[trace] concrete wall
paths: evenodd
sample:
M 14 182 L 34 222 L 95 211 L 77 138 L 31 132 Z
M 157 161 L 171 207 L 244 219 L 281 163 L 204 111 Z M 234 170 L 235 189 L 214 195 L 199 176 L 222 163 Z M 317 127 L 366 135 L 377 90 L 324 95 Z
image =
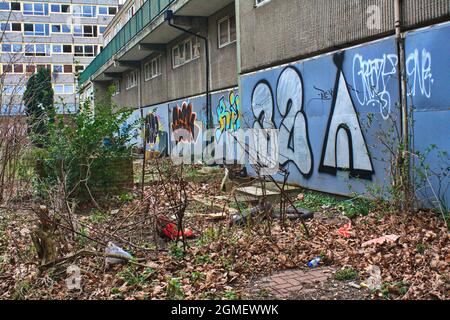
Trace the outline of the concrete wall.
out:
M 391 175 L 390 153 L 383 144 L 392 145 L 399 139 L 396 131 L 400 132 L 399 89 L 397 66 L 398 62 L 395 39 L 390 37 L 374 42 L 253 73 L 243 76 L 241 86 L 244 121 L 251 128 L 279 128 L 279 163 L 290 172 L 290 182 L 312 189 L 349 196 L 354 192 L 364 194 L 374 187 L 389 188 Z M 441 178 L 433 180 L 433 189 L 443 192 L 440 196 L 450 201 L 448 167 L 450 146 L 449 142 L 450 130 L 448 125 L 450 113 L 448 94 L 449 44 L 444 38 L 450 34 L 450 23 L 429 29 L 412 32 L 406 36 L 406 44 L 409 106 L 415 108 L 413 115 L 415 121 L 412 139 L 415 150 L 423 152 L 435 143 L 437 149 L 428 158 L 431 168 L 441 168 Z M 432 189 L 423 185 L 419 188 L 430 198 Z M 440 151 L 444 158 L 437 159 Z M 443 187 L 438 188 L 438 180 Z
M 242 73 L 277 64 L 284 61 L 289 61 L 331 50 L 336 47 L 342 46 L 393 33 L 394 27 L 394 0 L 346 0 L 340 1 L 318 0 L 272 0 L 262 6 L 254 8 L 255 0 L 240 0 L 240 18 Z M 450 0 L 434 0 L 430 1 L 414 0 L 403 0 L 403 20 L 405 24 L 409 28 L 439 19 L 449 18 Z
M 144 76 L 144 65 L 158 54 L 152 55 L 141 62 L 142 106 L 152 106 L 165 102 L 194 96 L 205 93 L 206 89 L 206 65 L 204 41 L 199 39 L 200 49 L 200 57 L 179 67 L 174 68 L 172 62 L 172 48 L 180 42 L 192 36 L 188 35 L 183 35 L 167 44 L 165 53 L 161 56 L 162 66 L 162 75 L 150 80 L 145 81 Z M 220 19 L 228 15 L 234 15 L 234 3 L 220 10 L 216 13 L 209 17 L 207 22 L 200 31 L 200 35 L 208 36 L 209 40 L 210 56 L 210 88 L 211 92 L 237 86 L 236 43 L 233 43 L 223 48 L 219 48 L 218 43 L 217 24 Z M 132 107 L 138 107 L 137 91 L 133 89 L 127 91 L 125 88 L 125 73 L 122 80 L 122 92 L 113 98 L 120 105 Z

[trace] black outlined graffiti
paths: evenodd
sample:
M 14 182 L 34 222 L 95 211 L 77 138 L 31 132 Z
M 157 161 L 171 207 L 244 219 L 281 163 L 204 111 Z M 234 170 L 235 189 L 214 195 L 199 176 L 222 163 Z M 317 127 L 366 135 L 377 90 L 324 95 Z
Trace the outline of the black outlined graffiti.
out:
M 280 164 L 285 167 L 292 163 L 301 172 L 303 176 L 308 177 L 312 174 L 313 164 L 313 158 L 308 136 L 307 120 L 303 108 L 303 87 L 300 73 L 293 67 L 287 67 L 281 74 L 278 80 L 277 87 L 277 108 L 282 117 L 282 120 L 279 126 L 280 136 Z M 275 108 L 274 96 L 270 84 L 264 80 L 260 80 L 254 88 L 252 95 L 252 111 L 255 118 L 254 129 L 276 129 L 274 118 Z
M 288 67 L 283 70 L 278 80 L 277 87 L 277 107 L 282 119 L 279 127 L 280 133 L 280 146 L 281 166 L 286 167 L 289 163 L 293 163 L 302 174 L 303 176 L 307 177 L 311 175 L 313 167 L 313 159 L 308 134 L 307 118 L 304 112 L 303 103 L 303 85 L 300 73 L 294 67 Z
M 337 68 L 337 72 L 335 84 L 334 95 L 324 141 L 319 171 L 330 173 L 335 175 L 338 170 L 349 170 L 352 176 L 357 176 L 361 178 L 370 179 L 374 173 L 373 165 L 361 127 L 357 113 L 349 91 L 342 67 L 344 57 L 344 53 L 334 54 L 333 60 Z
M 147 144 L 153 145 L 157 143 L 158 138 L 159 134 L 160 123 L 158 115 L 157 115 L 152 112 L 151 112 L 145 117 L 146 138 L 145 140 Z
M 192 103 L 188 103 L 184 101 L 182 104 L 181 109 L 178 105 L 172 109 L 172 122 L 171 126 L 174 139 L 176 143 L 183 141 L 188 142 L 196 142 L 199 134 L 199 128 L 195 123 L 197 119 L 197 113 L 193 112 L 193 108 Z

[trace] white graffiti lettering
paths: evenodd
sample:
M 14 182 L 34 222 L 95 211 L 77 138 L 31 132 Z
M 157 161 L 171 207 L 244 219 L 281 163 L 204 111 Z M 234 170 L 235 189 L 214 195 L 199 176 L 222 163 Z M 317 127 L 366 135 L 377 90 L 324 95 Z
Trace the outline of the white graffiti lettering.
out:
M 419 93 L 429 98 L 431 97 L 431 90 L 434 80 L 432 77 L 432 72 L 431 65 L 432 61 L 431 54 L 425 49 L 422 50 L 422 54 L 419 56 L 419 50 L 415 48 L 414 52 L 409 55 L 406 61 L 406 70 L 408 78 L 409 95 L 414 97 Z
M 388 88 L 388 83 L 397 73 L 398 56 L 394 54 L 384 54 L 382 58 L 376 59 L 369 59 L 365 60 L 363 56 L 359 54 L 355 54 L 353 61 L 353 90 L 355 90 L 358 101 L 363 106 L 370 106 L 374 107 L 378 106 L 383 119 L 387 120 L 389 118 L 391 111 L 391 97 Z

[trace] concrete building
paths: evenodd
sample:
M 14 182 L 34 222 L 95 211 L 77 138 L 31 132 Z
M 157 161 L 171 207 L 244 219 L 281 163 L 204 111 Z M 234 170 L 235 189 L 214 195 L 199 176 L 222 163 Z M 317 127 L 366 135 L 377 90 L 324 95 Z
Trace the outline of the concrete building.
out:
M 107 27 L 108 43 L 103 51 L 82 74 L 81 81 L 86 88 L 94 86 L 95 99 L 102 100 L 108 86 L 114 84 L 115 92 L 113 99 L 117 104 L 135 109 L 134 119 L 144 117 L 146 121 L 146 148 L 167 153 L 181 142 L 176 130 L 183 127 L 191 134 L 190 143 L 196 145 L 200 126 L 213 128 L 216 145 L 222 144 L 226 133 L 242 128 L 273 128 L 279 131 L 279 165 L 289 172 L 289 181 L 307 188 L 344 195 L 367 192 L 368 186 L 389 189 L 392 169 L 388 153 L 383 146 L 387 141 L 379 141 L 380 133 L 399 132 L 397 139 L 410 137 L 410 152 L 425 151 L 432 143 L 448 154 L 450 150 L 448 139 L 450 118 L 448 92 L 450 43 L 445 40 L 450 34 L 449 14 L 450 0 L 344 0 L 340 1 L 318 0 L 148 0 L 138 6 L 134 1 L 127 1 L 126 8 L 135 5 L 136 11 L 134 15 L 124 8 L 114 20 L 125 22 L 120 30 L 113 25 Z M 421 189 L 423 199 L 433 201 L 433 188 L 450 182 L 445 172 Z M 209 48 L 210 99 L 207 107 L 205 41 L 206 37 Z M 174 11 L 173 24 L 191 32 L 184 32 L 169 25 L 163 14 L 168 10 Z M 432 167 L 439 167 L 443 162 L 433 153 L 428 159 Z M 441 199 L 450 200 L 449 188 L 441 188 Z
M 45 67 L 51 70 L 55 99 L 59 112 L 74 112 L 77 101 L 77 83 L 76 78 L 102 49 L 103 33 L 113 17 L 118 11 L 121 0 L 101 0 L 95 1 L 65 0 L 55 1 L 0 1 L 0 54 L 1 94 L 2 114 L 17 114 L 23 110 L 21 96 L 24 91 L 28 77 L 40 67 Z

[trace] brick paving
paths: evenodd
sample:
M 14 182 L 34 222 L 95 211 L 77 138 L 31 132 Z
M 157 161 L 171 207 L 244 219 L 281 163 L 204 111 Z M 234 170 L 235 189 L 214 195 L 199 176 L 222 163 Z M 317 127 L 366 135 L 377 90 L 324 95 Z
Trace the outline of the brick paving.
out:
M 332 275 L 333 269 L 326 267 L 319 268 L 308 270 L 289 270 L 276 273 L 271 276 L 265 277 L 257 281 L 254 288 L 257 292 L 263 290 L 278 299 L 285 299 L 298 292 L 314 291 L 314 289 L 303 289 L 303 285 L 308 284 L 316 284 L 327 281 Z

